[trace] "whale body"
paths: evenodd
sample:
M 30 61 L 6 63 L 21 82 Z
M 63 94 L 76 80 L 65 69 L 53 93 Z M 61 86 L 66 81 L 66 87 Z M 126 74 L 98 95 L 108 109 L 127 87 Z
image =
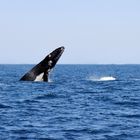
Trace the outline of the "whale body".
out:
M 22 81 L 44 81 L 48 82 L 48 80 L 49 72 L 52 71 L 50 70 L 54 68 L 57 62 L 61 56 L 64 51 L 65 48 L 64 47 L 60 47 L 56 49 L 44 58 L 40 63 L 35 66 L 20 79 Z

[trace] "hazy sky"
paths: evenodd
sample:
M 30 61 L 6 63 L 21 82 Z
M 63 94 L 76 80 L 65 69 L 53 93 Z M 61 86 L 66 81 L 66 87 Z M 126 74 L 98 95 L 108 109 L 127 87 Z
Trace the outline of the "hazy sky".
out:
M 50 52 L 54 49 L 60 46 L 65 46 L 66 48 L 65 52 L 62 57 L 59 63 L 63 63 L 67 64 L 71 63 L 88 64 L 113 64 L 140 63 L 140 0 L 0 0 L 0 63 L 20 63 L 18 64 L 27 63 L 37 63 L 41 60 Z

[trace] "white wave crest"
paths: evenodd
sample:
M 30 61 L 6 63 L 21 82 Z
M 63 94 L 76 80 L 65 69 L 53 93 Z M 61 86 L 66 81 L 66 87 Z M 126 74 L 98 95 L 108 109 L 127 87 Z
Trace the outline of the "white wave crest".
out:
M 93 81 L 115 81 L 117 79 L 115 77 L 109 76 L 99 77 L 99 78 L 92 76 L 91 75 L 88 79 L 88 80 Z

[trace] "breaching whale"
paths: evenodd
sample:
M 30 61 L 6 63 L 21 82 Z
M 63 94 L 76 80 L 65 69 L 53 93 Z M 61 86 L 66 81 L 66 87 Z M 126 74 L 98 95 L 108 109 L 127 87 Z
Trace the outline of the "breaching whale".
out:
M 38 64 L 34 67 L 28 72 L 19 80 L 24 81 L 44 81 L 48 82 L 48 80 L 49 72 L 50 72 L 53 67 L 54 69 L 54 67 L 64 51 L 65 48 L 64 47 L 60 47 L 56 49 L 48 55 Z

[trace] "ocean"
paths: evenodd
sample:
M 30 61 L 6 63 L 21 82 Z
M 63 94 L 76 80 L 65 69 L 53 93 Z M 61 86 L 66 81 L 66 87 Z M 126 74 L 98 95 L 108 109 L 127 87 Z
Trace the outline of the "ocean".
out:
M 20 78 L 29 70 L 34 66 L 32 65 L 0 65 L 0 140 L 21 140 L 25 139 L 30 140 L 140 140 L 140 65 L 57 65 L 50 75 L 49 83 L 43 82 L 31 82 L 19 81 Z

